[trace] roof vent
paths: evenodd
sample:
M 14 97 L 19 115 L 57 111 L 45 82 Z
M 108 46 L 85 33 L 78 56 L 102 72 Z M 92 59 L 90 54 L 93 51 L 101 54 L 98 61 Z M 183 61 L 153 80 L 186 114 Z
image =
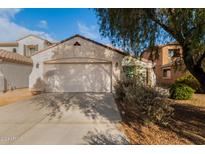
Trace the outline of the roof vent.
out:
M 80 46 L 82 45 L 78 42 L 76 42 L 75 41 L 74 46 Z

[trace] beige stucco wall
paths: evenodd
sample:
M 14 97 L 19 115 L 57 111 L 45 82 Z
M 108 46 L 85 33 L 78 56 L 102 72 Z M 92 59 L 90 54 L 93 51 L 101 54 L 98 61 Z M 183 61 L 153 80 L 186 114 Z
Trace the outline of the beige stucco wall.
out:
M 112 80 L 112 90 L 114 89 L 114 85 L 118 79 L 119 80 L 121 78 L 121 74 L 122 70 L 121 62 L 124 56 L 124 55 L 121 54 L 114 51 L 81 38 L 82 37 L 74 37 L 74 38 L 59 45 L 46 50 L 46 51 L 37 54 L 33 56 L 32 55 L 33 65 L 34 66 L 31 74 L 29 78 L 29 85 L 30 89 L 42 90 L 41 84 L 43 85 L 45 71 L 44 68 L 44 62 L 49 60 L 58 59 L 62 59 L 83 58 L 92 58 L 99 61 L 103 60 L 111 62 L 111 66 L 112 72 L 111 76 Z M 81 46 L 74 46 L 75 41 L 80 42 Z M 39 64 L 39 68 L 36 68 L 37 63 Z
M 13 49 L 15 48 L 17 53 L 18 53 L 18 47 L 4 47 L 0 47 L 0 49 L 2 49 L 8 51 L 13 52 Z
M 32 72 L 29 77 L 29 86 L 30 90 L 35 91 L 51 91 L 49 90 L 45 90 L 48 86 L 48 77 L 45 75 L 53 71 L 57 73 L 53 73 L 52 80 L 55 84 L 54 87 L 58 83 L 57 89 L 63 89 L 65 85 L 59 86 L 60 84 L 55 81 L 57 80 L 61 81 L 60 77 L 66 77 L 63 78 L 64 84 L 66 81 L 73 80 L 76 76 L 76 70 L 82 73 L 83 72 L 86 74 L 92 74 L 90 73 L 86 73 L 91 70 L 100 67 L 102 63 L 110 66 L 105 68 L 105 72 L 109 72 L 107 68 L 110 68 L 111 72 L 109 76 L 111 77 L 111 91 L 114 92 L 114 88 L 117 81 L 123 78 L 123 72 L 122 61 L 125 55 L 108 48 L 102 46 L 80 37 L 77 36 L 56 46 L 51 47 L 36 54 L 31 57 L 33 61 L 33 67 Z M 144 68 L 143 71 L 151 70 L 148 75 L 153 82 L 150 84 L 155 85 L 155 75 L 153 71 L 153 64 L 148 62 L 143 62 L 138 60 L 137 63 Z M 106 83 L 99 78 L 97 76 L 104 76 L 104 73 L 99 72 L 99 70 L 94 70 L 97 72 L 91 72 L 96 76 L 95 80 L 91 75 L 91 79 L 93 83 Z M 63 68 L 60 72 L 58 67 L 61 67 L 59 63 L 67 65 L 68 71 Z M 82 64 L 86 64 L 85 65 L 75 69 L 76 65 Z M 90 64 L 89 70 L 87 71 L 85 69 L 87 64 Z M 80 43 L 80 46 L 73 46 L 76 42 Z M 73 69 L 74 75 L 70 73 L 70 69 Z M 76 78 L 76 80 L 81 80 L 81 78 Z M 110 79 L 106 79 L 108 84 Z M 72 84 L 70 88 L 75 89 L 76 87 L 72 88 Z M 65 71 L 67 73 L 61 73 Z
M 32 66 L 30 65 L 19 64 L 15 63 L 5 62 L 0 62 L 0 91 L 3 91 L 11 89 L 22 88 L 28 87 L 29 83 L 28 79 L 32 69 Z

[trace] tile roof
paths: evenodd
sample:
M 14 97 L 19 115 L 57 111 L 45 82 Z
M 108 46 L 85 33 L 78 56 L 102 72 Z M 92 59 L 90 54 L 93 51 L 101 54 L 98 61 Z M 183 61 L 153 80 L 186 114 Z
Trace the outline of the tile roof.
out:
M 0 47 L 9 47 L 7 46 L 12 47 L 17 47 L 18 45 L 18 43 L 16 42 L 0 42 Z
M 72 36 L 57 43 L 50 46 L 49 47 L 34 53 L 32 56 L 45 51 L 50 48 L 57 46 L 60 44 L 61 44 L 72 39 L 76 37 L 79 37 L 85 40 L 89 41 L 93 43 L 101 46 L 106 48 L 117 52 L 123 55 L 127 55 L 125 56 L 130 55 L 122 50 L 112 47 L 111 47 L 107 45 L 105 45 L 101 43 L 97 42 L 86 37 L 82 36 L 78 34 L 77 34 L 73 36 Z
M 26 57 L 21 55 L 17 53 L 15 53 L 1 49 L 0 50 L 0 60 L 5 61 L 16 63 L 23 64 L 32 65 L 33 62 L 32 62 L 31 58 Z
M 46 39 L 43 38 L 37 35 L 32 34 L 28 34 L 30 35 L 27 35 L 23 37 L 18 39 L 17 42 L 31 36 L 34 37 L 36 37 L 37 38 L 45 41 L 51 43 L 51 42 Z

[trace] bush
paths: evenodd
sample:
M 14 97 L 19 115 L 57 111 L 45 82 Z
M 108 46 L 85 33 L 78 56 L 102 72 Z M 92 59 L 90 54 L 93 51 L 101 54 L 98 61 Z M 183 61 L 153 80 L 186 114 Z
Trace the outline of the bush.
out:
M 170 104 L 170 100 L 168 99 L 157 97 L 152 100 L 151 105 L 150 105 L 147 113 L 150 118 L 156 122 L 161 124 L 161 123 L 165 125 L 168 124 L 168 123 L 170 119 L 173 114 L 174 109 L 168 104 Z
M 188 85 L 180 83 L 176 83 L 172 85 L 170 89 L 170 98 L 180 100 L 184 100 L 191 99 L 193 94 L 195 91 L 195 90 L 188 86 Z
M 190 73 L 186 73 L 185 75 L 181 77 L 176 80 L 176 83 L 181 83 L 187 85 L 193 89 L 197 92 L 200 92 L 198 93 L 202 92 L 200 85 L 200 84 L 196 78 Z
M 143 84 L 139 83 L 137 79 L 130 79 L 128 80 L 120 81 L 115 88 L 116 90 L 116 96 L 119 101 L 130 107 L 134 107 L 140 114 L 142 120 L 148 120 L 157 123 L 165 125 L 168 123 L 173 113 L 173 109 L 169 104 L 170 100 L 165 97 L 164 95 L 153 88 L 144 86 Z

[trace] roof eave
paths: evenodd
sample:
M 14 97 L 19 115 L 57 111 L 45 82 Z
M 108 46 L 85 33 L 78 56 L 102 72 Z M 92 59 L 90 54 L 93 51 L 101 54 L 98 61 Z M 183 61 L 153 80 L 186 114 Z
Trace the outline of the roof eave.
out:
M 93 40 L 85 37 L 78 34 L 77 34 L 75 35 L 74 35 L 68 38 L 63 40 L 58 43 L 48 47 L 48 48 L 41 50 L 33 54 L 32 56 L 36 55 L 47 50 L 51 48 L 59 45 L 72 39 L 76 37 L 79 37 L 83 39 L 91 42 L 104 47 L 111 50 L 115 51 L 125 56 L 127 56 L 131 54 L 122 51 L 122 50 L 111 47 L 108 46 Z

